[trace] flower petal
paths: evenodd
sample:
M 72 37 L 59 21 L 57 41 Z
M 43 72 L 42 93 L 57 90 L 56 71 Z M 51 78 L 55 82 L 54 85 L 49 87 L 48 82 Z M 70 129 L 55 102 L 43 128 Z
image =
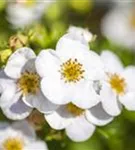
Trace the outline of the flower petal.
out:
M 75 53 L 76 55 L 79 54 L 80 56 L 80 52 L 82 52 L 84 50 L 89 50 L 89 48 L 87 44 L 86 45 L 81 43 L 82 42 L 78 40 L 74 40 L 73 36 L 71 35 L 73 34 L 66 34 L 62 37 L 61 37 L 56 46 L 56 52 L 58 52 L 59 56 L 60 56 L 65 59 L 73 58 L 72 57 Z
M 5 73 L 3 68 L 2 70 L 1 68 L 0 73 L 0 79 L 10 79 Z
M 2 108 L 3 113 L 7 116 L 7 118 L 14 120 L 21 120 L 27 117 L 31 112 L 33 110 L 24 103 L 23 102 L 20 98 L 18 101 L 11 106 L 10 107 L 6 107 Z
M 98 104 L 100 100 L 98 95 L 96 94 L 95 90 L 94 90 L 92 85 L 90 84 L 93 84 L 89 82 L 84 80 L 84 81 L 77 83 L 77 86 L 76 84 L 75 88 L 72 89 L 73 98 L 70 100 L 72 100 L 72 104 L 73 103 L 77 106 L 81 108 L 88 109 L 86 108 L 90 108 Z
M 58 106 L 52 103 L 45 97 L 41 91 L 40 91 L 35 95 L 30 95 L 23 97 L 23 100 L 25 104 L 32 108 L 36 108 L 37 109 L 41 112 L 44 113 L 49 113 L 55 110 Z
M 101 98 L 101 102 L 104 110 L 110 115 L 115 116 L 119 115 L 121 112 L 122 107 L 118 100 L 117 96 L 116 95 L 112 89 L 105 83 L 104 83 L 102 87 L 102 89 L 100 93 Z
M 56 55 L 55 53 L 57 53 L 53 50 L 49 49 L 47 50 L 42 50 L 38 56 L 37 55 L 36 63 L 36 67 L 37 71 L 41 77 L 52 76 L 53 76 L 58 73 L 58 72 L 60 68 L 59 69 L 60 64 L 60 60 L 59 59 Z
M 35 149 L 42 150 L 48 150 L 48 148 L 45 142 L 41 141 L 36 141 L 34 142 L 33 142 L 29 144 L 26 146 L 25 146 L 24 150 L 37 150 Z
M 107 72 L 116 73 L 121 73 L 124 69 L 122 63 L 118 57 L 118 56 L 113 53 L 113 52 L 105 50 L 105 52 L 104 50 L 101 54 L 101 58 L 104 63 L 107 70 L 106 69 Z
M 15 130 L 22 131 L 25 136 L 36 139 L 36 136 L 34 128 L 25 120 L 21 120 L 23 121 L 17 121 L 10 126 Z
M 70 102 L 71 101 L 70 96 L 70 94 L 68 86 L 66 88 L 66 84 L 63 82 L 62 81 L 60 78 L 60 77 L 55 76 L 54 78 L 48 77 L 43 78 L 43 80 L 41 82 L 41 89 L 43 93 L 52 103 L 59 104 L 66 104 Z
M 85 45 L 88 47 L 89 46 L 88 43 L 84 37 L 85 36 L 79 33 L 75 33 L 71 32 L 73 33 L 68 33 L 63 36 L 62 38 L 67 38 L 76 42 L 77 44 L 77 42 Z
M 135 92 L 135 86 L 134 82 L 135 76 L 135 67 L 133 66 L 128 66 L 128 68 L 127 66 L 122 74 L 123 76 L 126 80 L 127 85 L 128 87 L 128 89 L 131 93 L 131 91 Z
M 69 125 L 66 129 L 66 133 L 68 137 L 72 140 L 76 142 L 81 142 L 87 140 L 92 136 L 95 130 L 95 126 L 87 121 L 84 116 L 83 116 L 76 118 L 73 123 Z
M 16 96 L 17 89 L 16 85 L 12 80 L 6 79 L 0 79 L 1 93 L 2 91 L 0 99 L 0 106 L 3 107 L 7 107 L 8 105 L 8 107 L 12 105 L 12 104 L 18 100 L 19 92 Z
M 98 126 L 103 126 L 109 123 L 113 120 L 113 117 L 107 114 L 103 109 L 101 103 L 99 103 L 99 104 L 86 111 L 86 117 L 88 121 Z
M 50 114 L 45 115 L 45 118 L 46 120 L 53 129 L 60 130 L 66 128 L 70 123 L 71 125 L 72 119 L 73 121 L 73 116 L 66 110 L 65 106 L 60 106 L 56 111 Z
M 32 73 L 36 72 L 35 61 L 37 59 L 33 58 L 35 59 L 31 59 L 27 61 L 22 69 L 21 73 L 22 71 L 22 73 L 25 72 L 34 72 Z
M 90 32 L 86 29 L 84 29 L 80 27 L 70 26 L 68 30 L 68 33 L 72 34 L 73 39 L 78 40 L 80 40 L 83 44 L 87 44 L 88 46 L 88 44 L 92 39 L 93 36 L 91 32 Z
M 126 108 L 127 109 L 130 111 L 134 111 L 135 109 L 135 92 L 130 92 L 126 94 L 125 95 L 120 97 L 120 101 Z
M 35 58 L 36 56 L 33 51 L 32 49 L 25 47 L 26 48 L 21 48 L 19 49 L 11 55 L 9 59 L 5 68 L 5 72 L 9 77 L 14 78 L 16 79 L 20 77 L 22 69 L 28 60 Z

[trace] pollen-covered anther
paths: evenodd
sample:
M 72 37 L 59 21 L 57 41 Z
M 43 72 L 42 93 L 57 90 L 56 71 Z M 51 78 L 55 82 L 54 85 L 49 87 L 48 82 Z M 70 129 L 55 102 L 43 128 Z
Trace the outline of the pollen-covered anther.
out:
M 109 82 L 111 86 L 111 88 L 115 90 L 118 95 L 123 95 L 125 92 L 126 88 L 126 84 L 125 79 L 117 74 L 109 74 Z
M 68 60 L 64 63 L 61 65 L 60 74 L 61 72 L 61 78 L 65 80 L 65 82 L 67 82 L 71 83 L 71 82 L 75 83 L 79 81 L 84 78 L 84 74 L 85 70 L 83 69 L 83 65 L 79 63 L 77 59 L 70 59 Z
M 75 104 L 70 103 L 66 105 L 66 107 L 68 111 L 69 112 L 73 115 L 75 116 L 79 116 L 83 114 L 85 110 L 74 105 Z
M 38 91 L 40 87 L 40 78 L 38 74 L 36 73 L 28 72 L 24 72 L 20 78 L 19 79 L 17 83 L 20 89 L 24 95 L 26 95 L 30 93 L 32 94 L 36 94 Z
M 17 137 L 18 138 L 9 138 L 4 141 L 2 145 L 3 149 L 1 150 L 23 150 L 24 144 L 22 139 L 21 141 L 21 139 Z

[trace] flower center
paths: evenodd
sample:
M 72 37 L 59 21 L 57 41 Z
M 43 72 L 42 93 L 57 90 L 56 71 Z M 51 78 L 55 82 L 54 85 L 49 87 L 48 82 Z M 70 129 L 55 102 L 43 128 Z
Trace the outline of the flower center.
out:
M 119 95 L 124 94 L 125 93 L 126 85 L 125 79 L 121 77 L 117 74 L 112 74 L 108 76 L 110 77 L 109 82 L 113 90 L 114 89 L 117 93 Z
M 25 74 L 24 72 L 18 81 L 18 85 L 21 90 L 22 91 L 24 95 L 26 95 L 30 93 L 32 94 L 36 94 L 38 92 L 40 85 L 40 78 L 38 74 L 36 73 L 29 72 L 25 72 Z
M 23 145 L 24 145 L 22 140 L 17 138 L 9 138 L 5 140 L 3 144 L 3 149 L 6 150 L 23 150 Z
M 83 75 L 85 71 L 84 72 L 82 64 L 79 63 L 77 59 L 70 59 L 61 65 L 61 69 L 60 71 L 62 79 L 66 80 L 64 81 L 67 82 L 71 83 L 71 82 L 75 83 L 79 81 L 84 78 L 84 75 Z
M 78 107 L 71 103 L 70 103 L 66 105 L 66 107 L 68 111 L 69 112 L 75 116 L 79 116 L 83 114 L 85 110 Z

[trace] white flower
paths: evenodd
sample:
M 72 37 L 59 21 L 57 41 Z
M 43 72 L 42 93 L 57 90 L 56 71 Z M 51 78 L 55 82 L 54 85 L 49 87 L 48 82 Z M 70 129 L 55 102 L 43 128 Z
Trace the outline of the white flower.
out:
M 22 28 L 26 26 L 30 25 L 34 22 L 39 20 L 43 14 L 45 9 L 47 9 L 49 4 L 53 2 L 52 0 L 47 0 L 49 1 L 44 0 L 40 1 L 41 0 L 19 0 L 11 1 L 9 0 L 7 8 L 7 12 L 8 18 L 7 18 L 10 23 L 13 24 L 13 27 L 18 28 Z
M 37 140 L 36 135 L 33 128 L 25 121 L 20 121 L 22 122 L 17 122 L 11 125 L 9 125 L 5 123 L 0 123 L 0 149 L 5 150 L 14 150 L 12 149 L 19 150 L 32 150 L 37 149 L 44 150 L 48 150 L 46 143 L 40 140 Z
M 104 35 L 110 40 L 115 43 L 128 48 L 135 49 L 135 12 L 134 14 L 135 10 L 131 7 L 118 6 L 114 8 L 103 18 L 101 28 L 103 35 Z
M 97 104 L 99 101 L 98 97 L 93 87 L 93 81 L 102 77 L 104 72 L 104 67 L 101 61 L 99 56 L 94 52 L 89 50 L 88 46 L 81 44 L 81 42 L 72 40 L 73 39 L 62 37 L 59 41 L 56 48 L 56 51 L 50 50 L 43 50 L 38 56 L 36 60 L 36 67 L 38 72 L 43 79 L 42 79 L 41 83 L 41 87 L 42 91 L 47 98 L 54 103 L 59 104 L 66 104 L 70 102 L 71 102 L 79 107 L 84 108 L 89 108 Z
M 94 132 L 96 127 L 95 125 L 99 125 L 100 126 L 105 125 L 112 121 L 113 117 L 110 116 L 102 109 L 101 104 L 99 104 L 89 110 L 82 109 L 76 106 L 71 103 L 69 103 L 69 104 L 61 106 L 54 112 L 50 114 L 45 115 L 46 120 L 53 129 L 60 130 L 65 129 L 66 131 L 67 136 L 72 140 L 77 142 L 84 141 L 91 137 L 92 136 Z
M 74 40 L 78 40 L 82 42 L 83 44 L 87 44 L 92 41 L 93 35 L 92 33 L 87 30 L 89 29 L 84 29 L 80 27 L 70 26 L 68 30 L 69 35 L 68 33 L 67 35 L 69 36 L 70 34 L 70 38 L 72 38 Z
M 46 99 L 46 98 L 42 93 L 40 89 L 40 81 L 41 79 L 36 71 L 35 66 L 35 62 L 36 56 L 32 50 L 28 48 L 21 48 L 11 55 L 4 70 L 0 74 L 0 84 L 2 93 L 0 99 L 0 106 L 1 106 L 4 113 L 8 118 L 15 119 L 22 119 L 28 116 L 32 110 L 32 108 L 36 108 L 41 112 L 46 113 L 51 111 L 55 109 L 57 106 Z
M 106 66 L 106 75 L 105 80 L 103 80 L 99 82 L 97 80 L 97 92 L 100 96 L 102 105 L 104 109 L 109 115 L 116 116 L 120 114 L 122 109 L 122 105 L 123 105 L 129 110 L 135 110 L 135 86 L 134 82 L 135 72 L 135 67 L 131 66 L 124 68 L 118 57 L 111 52 L 107 51 L 103 51 L 105 52 L 102 52 L 101 57 L 104 62 L 104 63 Z

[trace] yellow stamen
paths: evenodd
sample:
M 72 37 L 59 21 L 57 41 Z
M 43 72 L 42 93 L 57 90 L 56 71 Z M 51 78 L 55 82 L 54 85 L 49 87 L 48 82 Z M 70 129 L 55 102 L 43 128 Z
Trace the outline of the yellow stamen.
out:
M 71 82 L 75 83 L 79 81 L 84 78 L 84 75 L 83 75 L 85 71 L 84 72 L 82 64 L 79 63 L 77 59 L 71 60 L 73 59 L 70 59 L 61 65 L 61 69 L 60 71 L 62 79 L 66 80 L 64 81 L 67 82 L 71 83 Z
M 22 140 L 18 138 L 9 138 L 5 140 L 3 144 L 3 150 L 23 150 L 23 147 L 24 145 Z
M 36 94 L 38 92 L 40 85 L 40 78 L 38 74 L 36 73 L 29 72 L 25 72 L 25 74 L 24 72 L 20 78 L 17 83 L 20 89 L 23 93 L 25 95 L 26 95 L 30 93 L 32 94 Z
M 78 107 L 71 103 L 69 103 L 69 105 L 68 103 L 66 107 L 68 111 L 69 112 L 73 115 L 75 116 L 79 116 L 83 114 L 85 110 Z
M 126 88 L 126 84 L 125 79 L 117 74 L 112 74 L 110 75 L 109 73 L 109 82 L 113 90 L 114 89 L 117 93 L 119 95 L 121 95 L 125 93 Z

